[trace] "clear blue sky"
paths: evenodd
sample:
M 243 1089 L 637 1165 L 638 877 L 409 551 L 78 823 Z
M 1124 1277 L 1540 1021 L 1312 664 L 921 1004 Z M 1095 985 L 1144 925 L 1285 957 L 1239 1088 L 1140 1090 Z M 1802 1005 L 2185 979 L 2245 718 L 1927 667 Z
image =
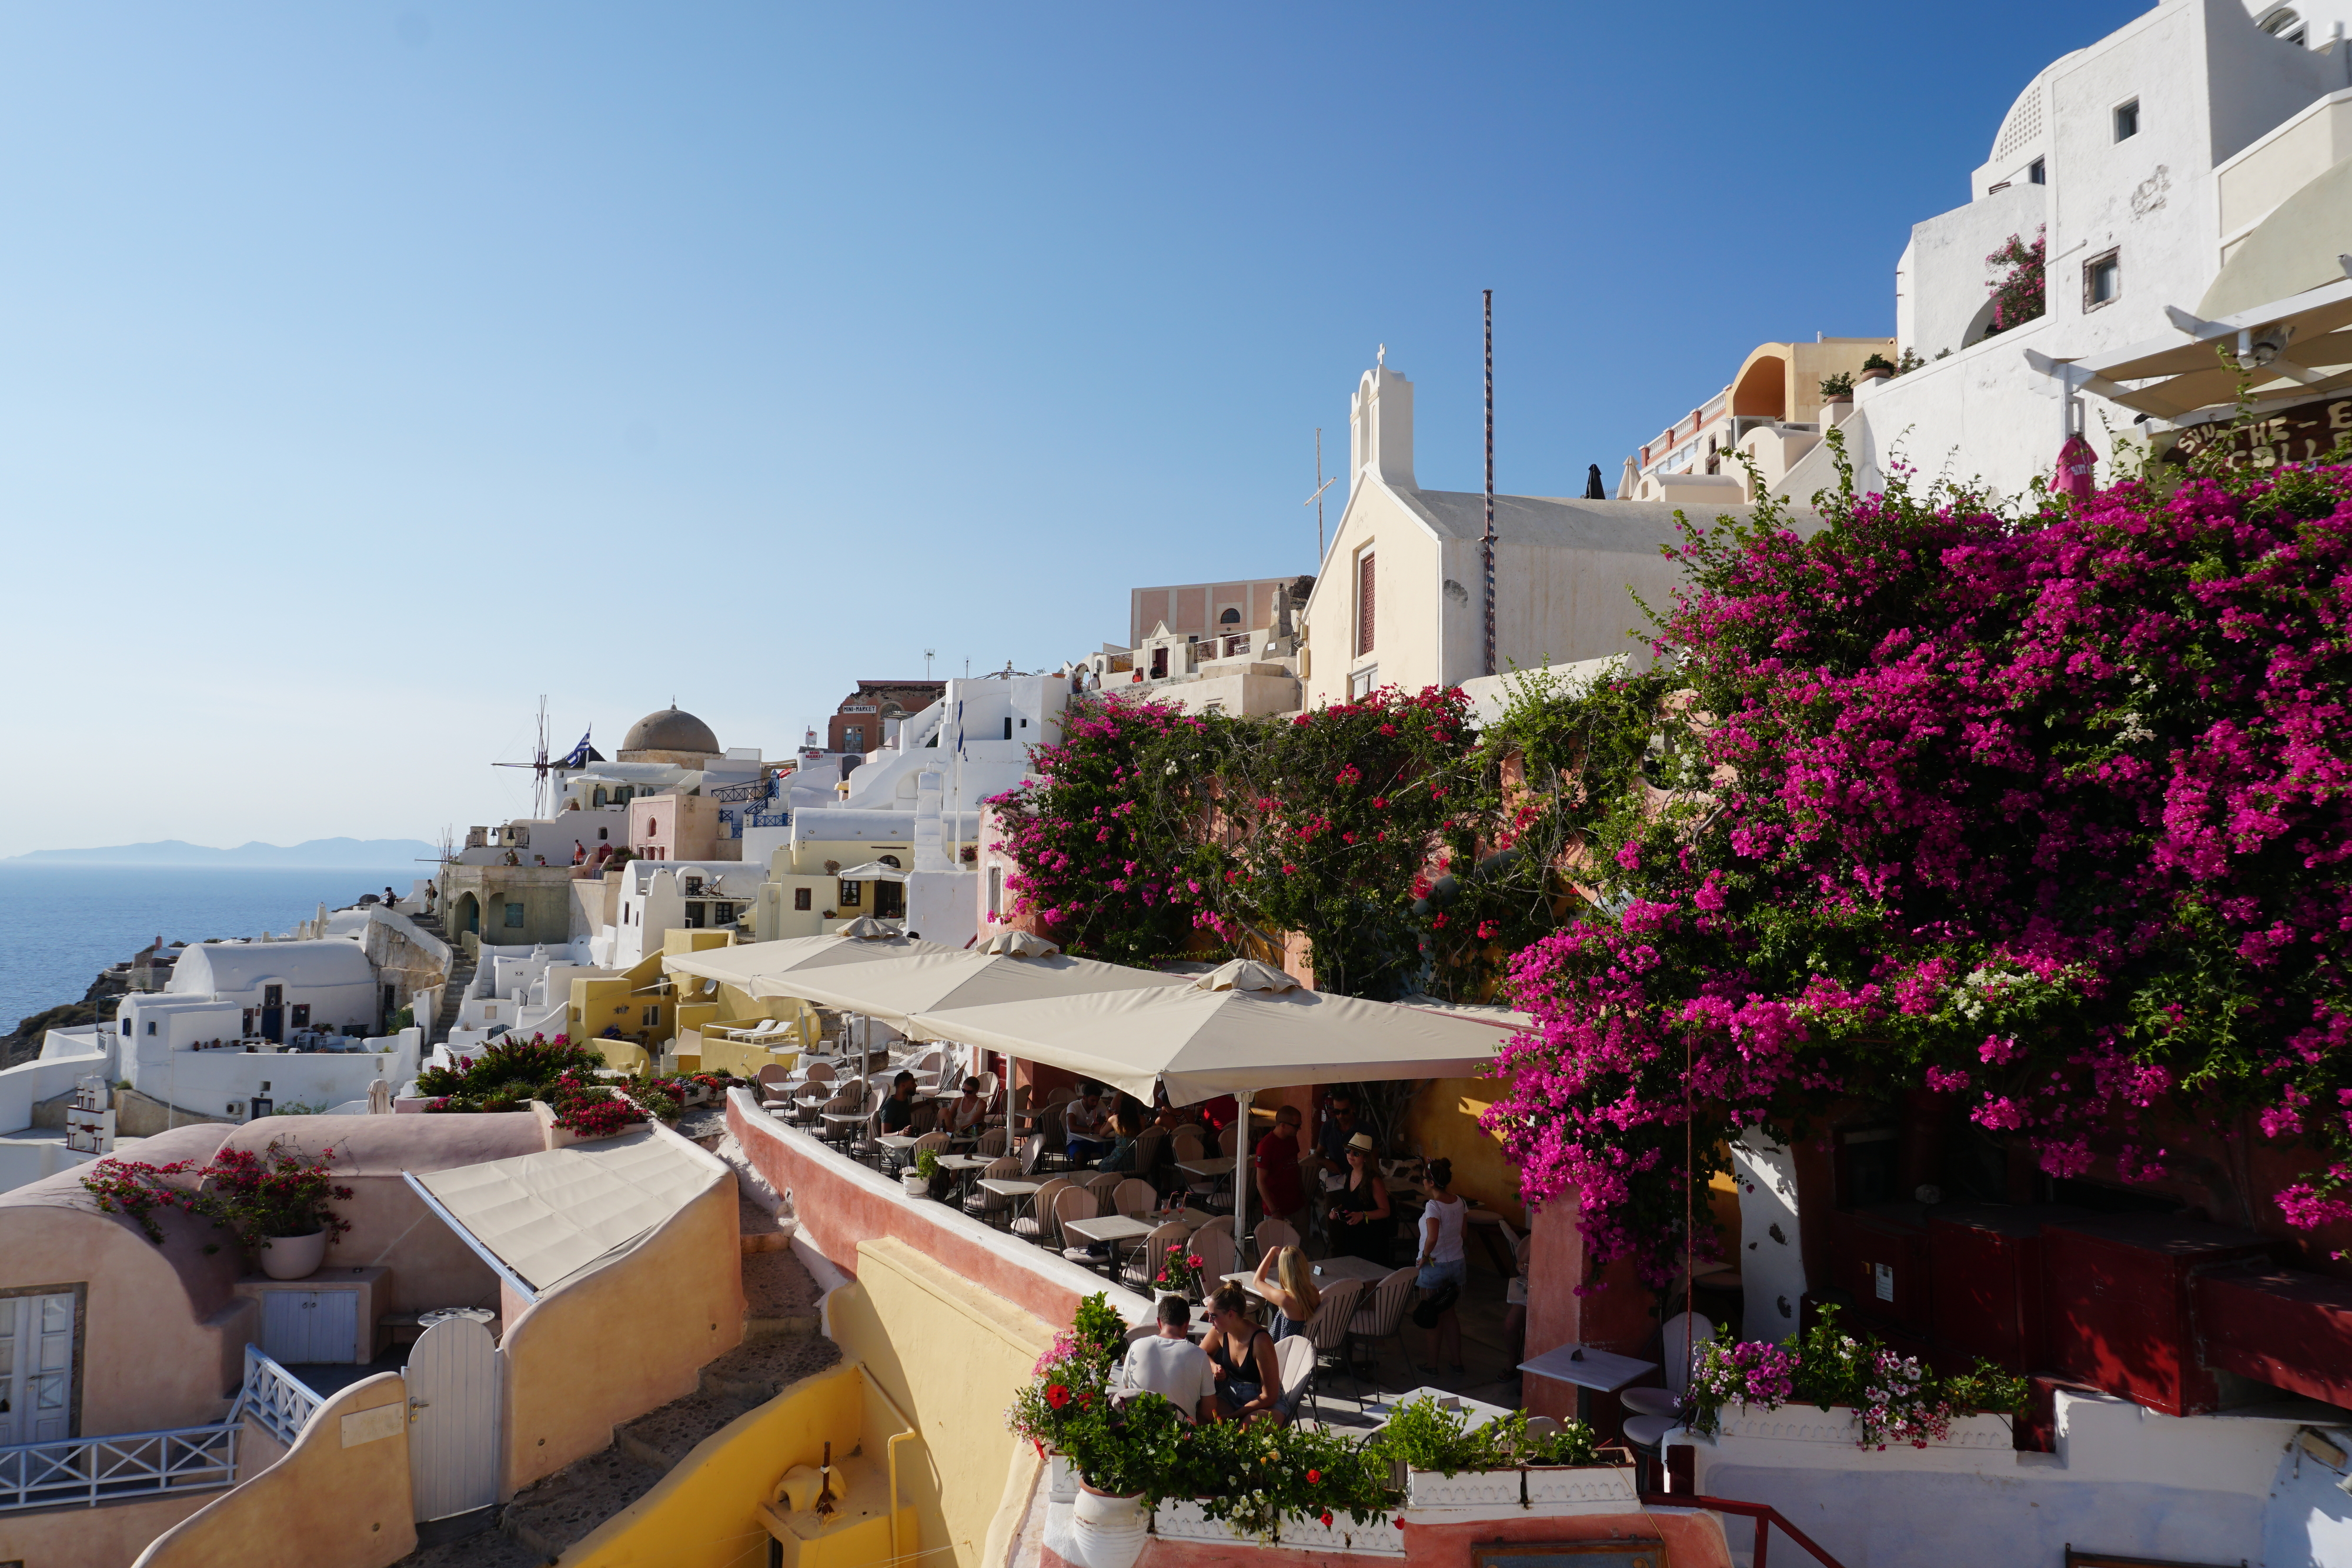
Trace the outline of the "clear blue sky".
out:
M 1567 494 L 1721 383 L 1758 340 L 1892 331 L 1892 268 L 1912 223 L 1959 204 L 2010 101 L 2039 68 L 2145 9 L 2135 4 L 1533 5 L 116 5 L 0 6 L 0 513 L 7 543 L 8 768 L 0 789 L 0 852 L 167 837 L 208 842 L 435 833 L 519 810 L 529 715 L 544 691 L 563 745 L 592 720 L 603 743 L 674 695 L 731 743 L 784 751 L 862 675 L 1036 667 L 1123 636 L 1130 585 L 1313 570 L 1313 430 L 1344 468 L 1347 398 L 1379 342 L 1417 386 L 1419 477 L 1437 488 L 1478 484 L 1478 289 L 1497 290 L 1498 483 L 1505 491 Z

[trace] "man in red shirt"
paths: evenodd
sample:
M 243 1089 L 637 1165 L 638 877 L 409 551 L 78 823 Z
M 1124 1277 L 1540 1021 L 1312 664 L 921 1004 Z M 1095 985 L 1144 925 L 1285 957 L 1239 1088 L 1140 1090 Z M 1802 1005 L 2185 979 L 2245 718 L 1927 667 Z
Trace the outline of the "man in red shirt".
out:
M 1262 1216 L 1285 1221 L 1304 1239 L 1306 1232 L 1306 1203 L 1299 1166 L 1300 1151 L 1297 1137 L 1302 1120 L 1297 1107 L 1286 1104 L 1278 1111 L 1273 1131 L 1259 1141 L 1251 1156 L 1255 1192 Z

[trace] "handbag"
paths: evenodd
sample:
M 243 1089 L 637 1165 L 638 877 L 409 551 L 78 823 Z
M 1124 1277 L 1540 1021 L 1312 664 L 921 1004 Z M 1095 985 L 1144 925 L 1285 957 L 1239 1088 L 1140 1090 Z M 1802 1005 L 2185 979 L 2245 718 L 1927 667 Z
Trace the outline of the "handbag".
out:
M 1461 1286 L 1458 1281 L 1449 1279 L 1434 1290 L 1424 1292 L 1420 1302 L 1414 1308 L 1412 1316 L 1416 1325 L 1424 1330 L 1433 1329 L 1442 1316 L 1454 1306 L 1461 1293 Z

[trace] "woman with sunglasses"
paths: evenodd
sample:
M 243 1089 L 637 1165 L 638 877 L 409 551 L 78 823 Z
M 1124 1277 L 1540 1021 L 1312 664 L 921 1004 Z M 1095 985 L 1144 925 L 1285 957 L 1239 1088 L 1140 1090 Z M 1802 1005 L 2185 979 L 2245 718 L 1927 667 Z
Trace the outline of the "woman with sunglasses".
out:
M 1216 1382 L 1219 1413 L 1223 1419 L 1246 1422 L 1266 1416 L 1279 1422 L 1280 1374 L 1273 1340 L 1250 1316 L 1248 1298 L 1237 1283 L 1222 1285 L 1210 1298 L 1209 1315 L 1212 1326 L 1201 1347 L 1210 1359 Z

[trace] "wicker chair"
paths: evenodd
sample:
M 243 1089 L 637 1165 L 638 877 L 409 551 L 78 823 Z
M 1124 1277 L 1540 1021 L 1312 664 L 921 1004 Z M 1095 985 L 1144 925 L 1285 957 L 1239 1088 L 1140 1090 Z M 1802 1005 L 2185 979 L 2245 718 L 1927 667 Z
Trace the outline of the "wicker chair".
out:
M 1002 1215 L 1009 1216 L 1013 1201 L 1007 1197 L 982 1190 L 976 1183 L 980 1180 L 1019 1180 L 1021 1166 L 1017 1157 L 1004 1156 L 992 1160 L 978 1176 L 963 1204 L 965 1212 L 988 1223 L 995 1223 L 995 1217 Z
M 1280 1377 L 1280 1392 L 1276 1407 L 1278 1416 L 1285 1424 L 1295 1420 L 1300 1406 L 1314 1380 L 1319 1357 L 1311 1341 L 1305 1334 L 1294 1334 L 1275 1345 Z
M 1060 1193 L 1070 1186 L 1066 1178 L 1055 1177 L 1044 1182 L 1033 1197 L 1031 1213 L 1012 1219 L 1009 1228 L 1014 1236 L 1044 1245 L 1057 1232 L 1057 1224 L 1054 1213 L 1054 1205 Z
M 1203 1260 L 1202 1277 L 1204 1293 L 1213 1292 L 1223 1281 L 1222 1275 L 1236 1271 L 1235 1252 L 1230 1225 L 1211 1225 L 1203 1227 L 1192 1235 L 1192 1251 Z
M 1401 1356 L 1406 1355 L 1402 1338 L 1402 1321 L 1412 1298 L 1417 1270 L 1409 1266 L 1395 1270 L 1380 1281 L 1370 1292 L 1370 1300 L 1358 1309 L 1347 1330 L 1351 1343 L 1362 1340 L 1371 1341 L 1374 1392 L 1379 1393 L 1378 1344 L 1382 1339 L 1397 1336 Z M 1354 1369 L 1354 1357 L 1350 1356 L 1350 1371 Z
M 1090 1250 L 1093 1244 L 1081 1241 L 1074 1244 L 1064 1228 L 1070 1221 L 1092 1219 L 1099 1211 L 1099 1197 L 1091 1188 L 1073 1185 L 1065 1187 L 1055 1196 L 1053 1216 L 1056 1242 L 1061 1245 L 1064 1259 L 1087 1267 L 1108 1266 L 1110 1250 L 1098 1257 Z
M 1120 1282 L 1147 1296 L 1156 1298 L 1159 1293 L 1154 1282 L 1171 1247 L 1183 1247 L 1189 1242 L 1190 1231 L 1181 1221 L 1170 1221 L 1158 1227 L 1137 1247 L 1131 1249 L 1118 1271 Z
M 1131 1177 L 1118 1180 L 1111 1193 L 1111 1205 L 1117 1212 L 1129 1218 L 1140 1218 L 1149 1213 L 1157 1199 L 1157 1193 L 1150 1182 Z
M 1304 1326 L 1303 1337 L 1310 1343 L 1318 1356 L 1318 1373 L 1309 1375 L 1310 1388 L 1319 1375 L 1320 1357 L 1334 1354 L 1344 1360 L 1351 1324 L 1366 1290 L 1366 1281 L 1343 1278 L 1320 1291 L 1318 1309 Z

